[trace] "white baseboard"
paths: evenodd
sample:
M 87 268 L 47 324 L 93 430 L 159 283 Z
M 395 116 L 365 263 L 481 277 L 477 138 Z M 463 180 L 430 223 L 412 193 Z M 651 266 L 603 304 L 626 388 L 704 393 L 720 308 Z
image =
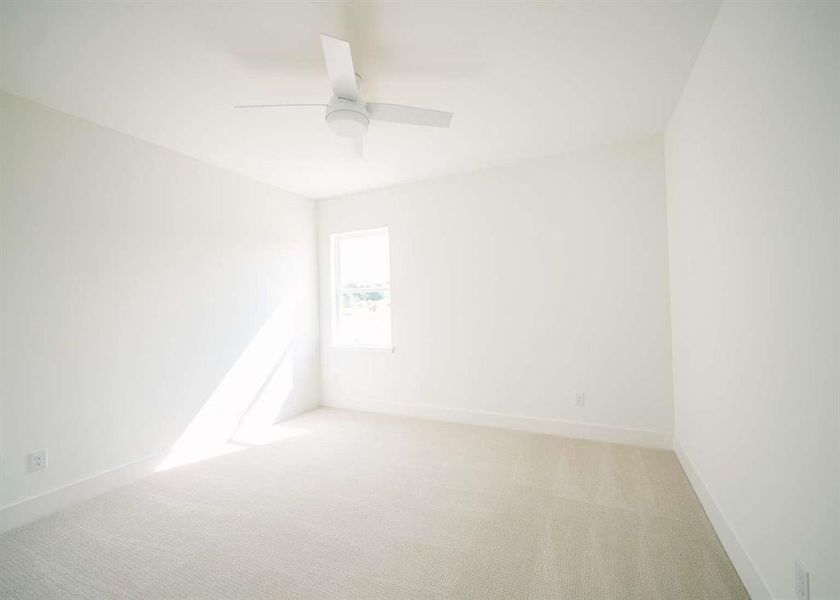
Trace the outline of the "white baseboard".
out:
M 325 400 L 323 406 L 444 421 L 509 429 L 575 438 L 672 450 L 672 434 L 668 433 L 603 425 L 576 422 L 550 418 L 538 418 L 463 409 L 456 409 L 424 404 L 401 404 L 359 399 Z
M 678 439 L 674 437 L 673 443 L 675 453 L 684 471 L 696 493 L 716 533 L 746 588 L 752 600 L 773 600 L 768 587 L 760 575 L 736 533 L 722 512 L 716 501 Z
M 114 468 L 90 476 L 0 508 L 0 532 L 7 531 L 43 517 L 49 514 L 151 474 L 165 457 L 167 452 L 160 452 Z

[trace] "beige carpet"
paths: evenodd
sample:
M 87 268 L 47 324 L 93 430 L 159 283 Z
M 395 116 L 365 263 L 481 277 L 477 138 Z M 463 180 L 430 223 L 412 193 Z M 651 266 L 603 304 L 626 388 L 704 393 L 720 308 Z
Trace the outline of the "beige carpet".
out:
M 285 424 L 306 431 L 297 437 L 161 473 L 0 536 L 0 597 L 20 599 L 81 598 L 368 599 L 636 599 L 723 600 L 749 597 L 719 543 L 673 453 L 508 431 L 320 408 Z

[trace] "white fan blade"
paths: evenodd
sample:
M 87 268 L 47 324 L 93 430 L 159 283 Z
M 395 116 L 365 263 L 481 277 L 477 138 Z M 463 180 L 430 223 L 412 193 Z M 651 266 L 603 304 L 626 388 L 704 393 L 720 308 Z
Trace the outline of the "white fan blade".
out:
M 321 107 L 323 108 L 327 106 L 326 104 L 260 104 L 258 105 L 237 105 L 233 107 L 237 109 L 250 108 L 263 108 L 286 107 Z
M 358 90 L 355 71 L 353 64 L 349 42 L 325 34 L 321 34 L 322 45 L 329 79 L 334 93 L 337 96 L 351 100 L 358 100 Z
M 367 103 L 367 109 L 371 119 L 413 125 L 419 125 L 437 127 L 449 127 L 453 113 L 448 112 L 386 103 Z

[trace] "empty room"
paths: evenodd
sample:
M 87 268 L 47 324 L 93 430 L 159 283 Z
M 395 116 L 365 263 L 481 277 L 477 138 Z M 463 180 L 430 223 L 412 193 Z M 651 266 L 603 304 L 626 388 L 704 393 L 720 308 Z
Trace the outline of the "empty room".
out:
M 490 1 L 0 1 L 0 599 L 283 600 L 840 600 L 840 3 L 833 0 Z

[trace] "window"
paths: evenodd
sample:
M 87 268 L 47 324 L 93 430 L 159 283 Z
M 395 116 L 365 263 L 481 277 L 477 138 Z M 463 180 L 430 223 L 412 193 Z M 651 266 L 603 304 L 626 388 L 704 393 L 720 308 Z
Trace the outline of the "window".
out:
M 389 245 L 388 228 L 338 234 L 331 236 L 332 257 L 333 325 L 333 345 L 340 346 L 376 348 L 391 348 L 391 315 Z

